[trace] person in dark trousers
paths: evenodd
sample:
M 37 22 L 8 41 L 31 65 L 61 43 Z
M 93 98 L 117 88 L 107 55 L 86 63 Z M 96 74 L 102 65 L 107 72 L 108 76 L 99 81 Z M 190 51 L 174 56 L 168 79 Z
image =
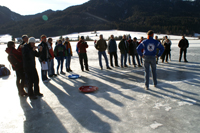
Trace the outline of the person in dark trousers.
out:
M 42 70 L 42 65 L 45 65 L 43 64 L 48 63 L 51 57 L 51 53 L 50 55 L 49 50 L 46 40 L 47 42 L 46 36 L 45 35 L 41 35 L 41 43 L 37 46 L 42 47 L 42 53 L 40 55 L 39 60 L 41 64 L 41 71 L 42 81 L 46 83 L 47 81 L 48 83 L 50 79 L 48 79 L 47 74 L 48 70 Z
M 158 38 L 158 36 L 155 36 L 155 40 L 156 40 L 160 42 L 160 40 Z M 156 58 L 156 64 L 158 64 L 158 62 L 159 58 L 157 56 Z M 157 54 L 155 55 L 158 55 L 159 51 L 158 47 L 156 51 L 157 51 Z
M 62 45 L 62 40 L 58 40 L 57 43 L 57 45 L 54 50 L 54 55 L 57 60 L 58 63 L 57 68 L 57 73 L 59 76 L 59 68 L 61 64 L 61 67 L 60 74 L 64 74 L 62 75 L 66 74 L 63 72 L 63 65 L 64 59 L 68 56 L 67 51 L 64 45 Z
M 138 67 L 142 67 L 140 64 L 140 62 L 138 54 L 136 49 L 138 45 L 137 38 L 135 37 L 133 41 L 131 38 L 130 36 L 128 41 L 129 45 L 129 53 L 132 57 L 132 59 L 134 67 L 136 67 L 135 56 L 138 63 Z
M 171 41 L 168 39 L 166 39 L 164 43 L 164 49 L 165 49 L 163 53 L 162 62 L 163 63 L 165 59 L 166 64 L 167 62 L 168 64 L 168 56 L 170 55 L 171 47 Z M 166 55 L 166 60 L 165 58 Z
M 57 74 L 55 74 L 54 65 L 54 53 L 52 45 L 53 45 L 52 42 L 52 38 L 48 38 L 47 44 L 49 49 L 49 54 L 50 52 L 51 57 L 48 63 L 48 76 L 50 77 L 57 76 Z
M 143 60 L 141 56 L 139 56 L 140 60 L 140 64 L 143 65 Z M 140 42 L 139 40 L 138 47 L 139 45 L 144 39 L 144 37 L 141 37 Z M 145 49 L 142 49 L 142 54 L 144 50 Z
M 103 35 L 100 35 L 100 39 L 98 40 L 95 48 L 98 50 L 99 63 L 101 70 L 103 70 L 102 59 L 102 54 L 105 60 L 107 69 L 112 69 L 109 67 L 108 60 L 105 50 L 106 52 L 107 47 L 107 43 L 106 42 L 103 38 Z
M 164 45 L 166 42 L 168 40 L 168 43 L 172 44 L 170 39 L 168 39 L 168 36 L 165 36 L 163 37 L 162 44 L 165 47 Z M 170 49 L 170 51 L 168 52 L 168 56 L 171 62 L 171 49 Z M 161 59 L 163 59 L 164 62 L 164 59 L 163 58 L 165 58 L 166 55 L 164 51 L 163 54 L 161 55 Z M 171 47 L 170 47 L 171 48 Z
M 154 86 L 156 87 L 157 83 L 156 66 L 156 58 L 157 56 L 160 57 L 164 50 L 164 48 L 161 43 L 156 40 L 153 39 L 154 33 L 151 29 L 149 32 L 148 30 L 147 36 L 148 34 L 147 40 L 145 40 L 142 42 L 141 43 L 137 48 L 137 50 L 140 56 L 142 56 L 144 59 L 145 76 L 145 90 L 148 90 L 149 88 L 149 77 L 150 65 L 151 67 L 152 73 Z M 157 51 L 156 49 L 159 48 L 160 52 L 156 56 Z M 142 54 L 141 50 L 144 49 L 144 51 Z
M 8 55 L 12 55 L 12 59 L 13 58 L 12 60 L 15 60 L 14 62 L 16 63 L 12 64 L 11 64 L 13 69 L 16 73 L 16 83 L 18 90 L 18 94 L 21 96 L 26 96 L 27 94 L 24 89 L 24 84 L 25 76 L 23 66 L 22 53 L 23 52 L 16 49 L 15 48 L 15 42 L 11 41 L 10 40 L 7 44 L 6 53 L 8 53 Z
M 113 35 L 111 35 L 111 37 L 109 38 L 111 38 L 108 43 L 108 54 L 110 54 L 110 64 L 113 68 L 114 67 L 113 64 L 113 57 L 114 55 L 115 63 L 115 67 L 119 67 L 118 63 L 117 48 L 117 44 L 115 40 Z
M 85 64 L 85 68 L 88 72 L 89 71 L 88 64 L 88 60 L 86 48 L 88 48 L 88 45 L 86 41 L 85 43 L 84 36 L 81 36 L 80 40 L 77 45 L 78 54 L 79 56 L 79 60 L 82 72 L 83 70 L 84 72 L 84 66 Z M 83 62 L 84 60 L 84 64 L 83 66 Z
M 124 67 L 128 67 L 126 63 L 127 63 L 127 55 L 129 51 L 128 45 L 129 45 L 126 39 L 126 35 L 123 35 L 123 39 L 119 42 L 118 48 L 120 49 L 121 57 L 121 67 L 123 68 Z
M 66 71 L 68 72 L 72 72 L 71 67 L 70 69 L 71 57 L 73 56 L 71 44 L 70 45 L 69 39 L 70 38 L 66 37 L 65 41 L 63 45 L 64 45 L 67 51 L 68 57 L 67 55 L 66 62 Z
M 184 62 L 188 62 L 186 58 L 187 48 L 189 47 L 189 43 L 187 39 L 186 40 L 185 36 L 182 36 L 182 38 L 179 42 L 178 46 L 180 49 L 179 63 L 180 62 L 181 62 L 182 54 L 184 51 Z
M 38 53 L 36 50 L 38 47 L 35 47 L 35 39 L 34 37 L 30 37 L 28 40 L 28 44 L 27 42 L 22 49 L 23 61 L 23 67 L 25 71 L 26 75 L 27 73 L 29 85 L 28 86 L 28 95 L 30 99 L 37 99 L 36 95 L 37 96 L 44 96 L 42 95 L 44 94 L 40 93 L 39 84 L 39 79 L 38 74 L 36 68 L 35 57 L 39 57 L 42 51 L 42 47 L 39 47 L 39 51 Z M 33 89 L 33 84 L 34 86 L 34 92 Z

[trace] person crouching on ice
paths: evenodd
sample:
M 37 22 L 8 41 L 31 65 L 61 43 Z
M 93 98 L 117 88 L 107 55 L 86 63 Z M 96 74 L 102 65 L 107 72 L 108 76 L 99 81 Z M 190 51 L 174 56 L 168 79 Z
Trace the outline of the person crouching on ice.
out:
M 58 64 L 57 68 L 57 72 L 58 76 L 59 74 L 58 70 L 59 71 L 60 64 L 61 66 L 60 74 L 65 74 L 63 71 L 63 62 L 67 55 L 67 51 L 64 45 L 62 45 L 62 40 L 58 40 L 57 43 L 57 45 L 54 50 L 55 59 L 56 57 Z

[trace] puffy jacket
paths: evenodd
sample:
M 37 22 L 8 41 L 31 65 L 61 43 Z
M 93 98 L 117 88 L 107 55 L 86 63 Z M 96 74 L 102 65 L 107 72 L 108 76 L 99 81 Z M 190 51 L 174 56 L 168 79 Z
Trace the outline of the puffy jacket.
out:
M 78 53 L 86 53 L 86 51 L 87 53 L 86 48 L 88 48 L 88 46 L 87 42 L 84 41 L 84 42 L 81 40 L 80 40 L 77 45 L 78 51 Z
M 67 51 L 64 45 L 60 44 L 59 44 L 55 47 L 54 52 L 54 56 L 57 57 L 66 57 L 68 55 L 67 52 Z
M 25 70 L 31 69 L 31 70 L 35 68 L 36 64 L 35 61 L 35 57 L 39 57 L 41 53 L 42 52 L 33 51 L 33 49 L 29 44 L 25 44 L 23 48 L 22 49 L 23 62 L 23 66 Z
M 129 44 L 128 44 L 127 40 L 122 39 L 119 43 L 118 47 L 120 50 L 121 54 L 124 54 L 129 52 L 129 48 L 128 47 Z
M 96 45 L 96 49 L 101 52 L 105 51 L 107 48 L 107 44 L 105 40 L 103 39 L 99 39 L 101 40 L 98 40 Z
M 66 40 L 63 45 L 64 45 L 67 51 L 68 55 L 74 56 L 73 55 L 72 50 L 70 42 L 66 42 Z
M 181 39 L 179 42 L 178 46 L 180 47 L 178 48 L 185 49 L 189 47 L 189 43 L 187 39 Z
M 115 40 L 114 39 L 110 39 L 112 40 L 109 40 L 108 45 L 108 52 L 117 52 L 117 44 Z
M 16 64 L 18 64 L 17 67 L 12 64 L 11 63 L 13 70 L 17 70 L 15 71 L 22 69 L 23 69 L 23 63 L 22 56 L 22 52 L 18 50 L 17 50 L 13 47 L 11 48 L 6 48 L 5 52 L 6 51 L 7 54 L 8 52 L 8 55 L 12 53 L 14 58 L 16 59 L 18 63 Z
M 137 51 L 140 56 L 144 56 L 142 55 L 149 56 L 155 56 L 157 53 L 157 47 L 160 51 L 157 56 L 159 57 L 164 52 L 164 48 L 162 44 L 158 41 L 153 39 L 153 37 L 148 38 L 150 39 L 145 40 L 142 42 L 140 44 L 137 48 Z M 142 54 L 141 50 L 144 49 L 144 51 Z
M 51 58 L 51 54 L 49 53 L 49 49 L 47 43 L 46 42 L 42 42 L 37 46 L 41 46 L 43 48 L 41 53 L 39 59 L 40 62 L 47 61 Z

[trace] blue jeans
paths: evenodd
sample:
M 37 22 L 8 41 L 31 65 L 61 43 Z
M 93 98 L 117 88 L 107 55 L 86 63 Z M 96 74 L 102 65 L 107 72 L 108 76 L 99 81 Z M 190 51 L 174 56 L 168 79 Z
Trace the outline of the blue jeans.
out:
M 122 65 L 127 66 L 126 61 L 127 63 L 127 53 L 123 54 L 121 54 L 121 67 L 122 67 L 124 66 Z
M 57 67 L 57 74 L 60 66 L 61 64 L 61 73 L 63 69 L 63 65 L 64 57 L 57 57 L 58 66 Z
M 133 56 L 132 54 L 133 65 L 136 65 L 135 58 L 136 57 L 138 64 L 140 67 L 140 62 L 138 54 L 134 54 Z
M 68 55 L 66 58 L 66 70 L 69 69 L 70 69 L 71 56 L 72 55 Z
M 54 59 L 50 59 L 52 60 L 49 60 L 48 65 L 49 69 L 48 67 L 48 75 L 51 76 L 49 75 L 54 75 L 55 74 L 54 65 Z
M 157 85 L 157 81 L 156 68 L 156 60 L 155 56 L 146 56 L 144 57 L 144 61 L 145 75 L 145 87 L 149 88 L 149 76 L 150 66 L 151 66 L 153 81 L 154 85 Z
M 98 54 L 99 58 L 99 64 L 101 68 L 103 68 L 102 63 L 101 55 L 103 55 L 106 63 L 107 69 L 109 67 L 108 63 L 108 59 L 105 51 L 101 52 L 99 50 Z

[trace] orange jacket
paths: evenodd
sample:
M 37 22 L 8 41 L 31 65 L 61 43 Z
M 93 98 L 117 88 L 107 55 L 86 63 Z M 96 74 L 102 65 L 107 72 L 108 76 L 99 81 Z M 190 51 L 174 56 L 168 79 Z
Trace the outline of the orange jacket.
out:
M 67 52 L 69 56 L 69 52 L 72 57 L 73 55 L 72 50 L 70 42 L 66 42 L 66 40 L 63 45 L 64 45 L 67 51 Z

